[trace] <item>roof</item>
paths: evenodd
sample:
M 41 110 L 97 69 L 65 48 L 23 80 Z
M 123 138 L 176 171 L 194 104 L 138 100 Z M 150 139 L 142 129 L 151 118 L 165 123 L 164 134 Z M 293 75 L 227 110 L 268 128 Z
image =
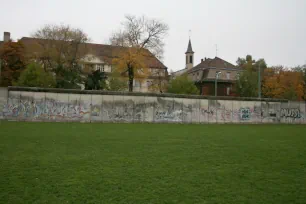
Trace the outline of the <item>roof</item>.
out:
M 202 60 L 201 63 L 200 63 L 188 71 L 189 73 L 200 69 L 209 69 L 213 68 L 222 69 L 240 69 L 240 68 L 218 57 L 216 57 L 212 59 L 208 58 L 205 58 L 205 60 Z
M 188 47 L 186 53 L 184 54 L 191 53 L 193 54 L 194 53 L 192 49 L 191 40 L 189 39 Z
M 183 69 L 173 72 L 173 75 L 179 75 L 184 74 L 187 70 L 188 72 L 188 68 L 184 68 L 186 69 Z
M 100 44 L 89 43 L 85 43 L 81 45 L 81 50 L 83 46 L 86 50 L 87 54 L 92 54 L 100 58 L 104 61 L 112 65 L 112 61 L 114 58 L 118 58 L 121 52 L 132 48 L 126 47 L 114 46 L 110 45 Z M 39 53 L 43 51 L 41 46 L 43 45 L 41 44 L 46 44 L 50 41 L 47 40 L 35 38 L 24 37 L 20 39 L 24 44 L 28 52 L 35 53 Z M 145 61 L 144 63 L 150 68 L 155 68 L 166 69 L 167 67 L 159 60 L 148 50 L 144 48 L 144 55 Z

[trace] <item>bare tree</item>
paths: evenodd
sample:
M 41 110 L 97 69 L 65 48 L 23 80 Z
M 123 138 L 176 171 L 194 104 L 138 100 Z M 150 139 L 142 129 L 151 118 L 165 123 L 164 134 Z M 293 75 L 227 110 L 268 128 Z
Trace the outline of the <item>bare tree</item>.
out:
M 37 38 L 36 42 L 37 41 L 42 51 L 38 57 L 44 65 L 45 70 L 51 70 L 56 73 L 57 83 L 57 87 L 62 88 L 79 88 L 78 84 L 82 83 L 81 69 L 79 65 L 80 59 L 84 57 L 88 52 L 86 44 L 89 40 L 88 35 L 79 28 L 73 28 L 68 25 L 46 25 L 33 33 L 32 37 Z
M 136 73 L 148 73 L 148 67 L 144 67 L 144 56 L 154 56 L 161 59 L 163 55 L 163 49 L 164 45 L 163 41 L 169 29 L 167 24 L 155 19 L 150 19 L 143 16 L 141 17 L 136 17 L 131 15 L 127 15 L 124 22 L 122 22 L 123 28 L 117 32 L 113 33 L 110 39 L 110 42 L 112 45 L 124 47 L 129 47 L 132 49 L 124 49 L 120 52 L 119 57 L 115 63 L 119 65 L 119 70 L 121 69 L 122 73 L 127 73 L 129 80 L 129 91 L 133 92 L 133 81 Z
M 46 25 L 33 33 L 32 37 L 37 38 L 39 43 L 43 49 L 43 53 L 40 57 L 46 67 L 54 66 L 54 62 L 55 64 L 60 65 L 66 64 L 70 67 L 73 67 L 73 65 L 78 63 L 78 60 L 86 54 L 86 45 L 85 43 L 89 41 L 88 35 L 78 28 L 73 28 L 69 25 Z

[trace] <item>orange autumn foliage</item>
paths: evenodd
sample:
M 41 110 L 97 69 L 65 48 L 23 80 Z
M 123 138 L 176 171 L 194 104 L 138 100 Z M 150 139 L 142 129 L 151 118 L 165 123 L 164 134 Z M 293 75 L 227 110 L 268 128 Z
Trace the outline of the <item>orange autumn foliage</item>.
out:
M 24 54 L 25 53 L 25 49 L 23 44 L 21 41 L 15 42 L 10 41 L 4 43 L 0 50 L 1 71 L 1 85 L 4 86 L 12 86 L 13 82 L 17 81 L 19 77 L 21 72 L 25 69 L 27 62 L 26 58 Z
M 148 54 L 148 52 L 146 49 L 138 48 L 130 48 L 122 47 L 122 49 L 117 53 L 117 57 L 113 59 L 114 70 L 117 72 L 121 73 L 122 77 L 127 77 L 129 82 L 129 91 L 133 91 L 133 81 L 134 79 L 140 82 L 143 82 L 149 75 L 150 71 L 145 62 Z
M 267 68 L 264 73 L 264 79 L 262 87 L 262 92 L 265 97 L 272 98 L 281 98 L 291 100 L 303 100 L 304 94 L 304 85 L 303 76 L 301 72 L 297 72 L 285 69 L 281 67 L 277 68 Z

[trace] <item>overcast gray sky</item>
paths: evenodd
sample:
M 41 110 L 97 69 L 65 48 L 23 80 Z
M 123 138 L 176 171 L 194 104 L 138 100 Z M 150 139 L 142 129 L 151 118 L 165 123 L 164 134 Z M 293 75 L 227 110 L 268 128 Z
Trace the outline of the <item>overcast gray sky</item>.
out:
M 250 54 L 256 59 L 264 57 L 269 65 L 278 65 L 293 66 L 306 63 L 306 0 L 154 0 L 150 1 L 146 0 L 48 0 L 0 0 L 0 32 L 7 31 L 11 32 L 11 37 L 15 40 L 24 36 L 28 36 L 34 31 L 45 24 L 54 23 L 69 24 L 83 29 L 95 43 L 105 43 L 112 32 L 119 28 L 125 14 L 142 15 L 162 20 L 169 25 L 170 30 L 165 42 L 164 64 L 170 69 L 177 70 L 184 68 L 185 64 L 185 52 L 187 48 L 189 31 L 192 30 L 191 38 L 193 49 L 195 53 L 195 65 L 199 63 L 201 58 L 208 57 L 215 57 L 215 44 L 218 44 L 218 56 L 234 64 L 237 58 Z

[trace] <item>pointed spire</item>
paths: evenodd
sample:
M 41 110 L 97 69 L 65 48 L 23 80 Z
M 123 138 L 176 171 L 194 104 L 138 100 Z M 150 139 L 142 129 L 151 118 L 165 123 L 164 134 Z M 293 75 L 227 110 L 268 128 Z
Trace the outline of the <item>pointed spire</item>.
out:
M 188 47 L 186 53 L 186 54 L 189 53 L 194 53 L 192 49 L 191 40 L 189 39 Z

